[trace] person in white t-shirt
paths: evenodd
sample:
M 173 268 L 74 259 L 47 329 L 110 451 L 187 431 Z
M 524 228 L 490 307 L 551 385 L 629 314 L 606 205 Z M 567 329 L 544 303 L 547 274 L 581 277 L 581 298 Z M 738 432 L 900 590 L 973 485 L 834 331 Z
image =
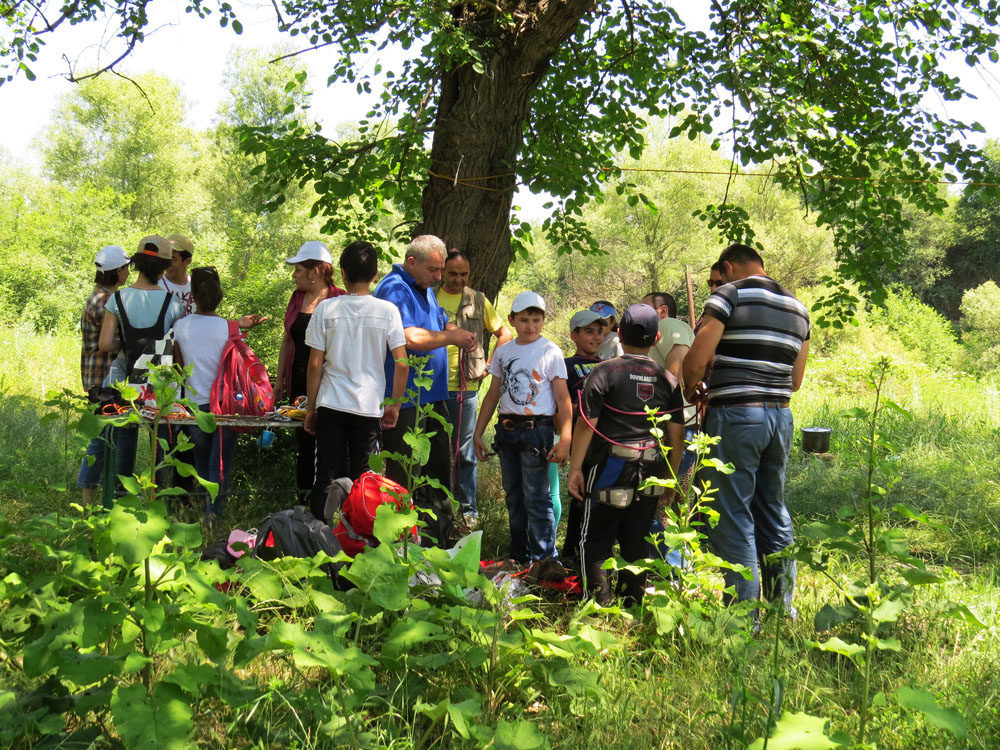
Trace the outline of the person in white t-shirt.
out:
M 193 242 L 184 235 L 174 234 L 167 237 L 172 253 L 171 264 L 157 284 L 166 291 L 174 295 L 183 304 L 185 316 L 193 313 L 196 308 L 191 286 L 191 277 L 188 273 L 188 268 L 191 264 L 193 252 Z
M 215 267 L 202 267 L 191 270 L 191 283 L 193 299 L 197 306 L 197 312 L 180 319 L 174 325 L 174 358 L 182 365 L 192 365 L 192 374 L 185 380 L 186 396 L 203 411 L 210 411 L 209 397 L 220 368 L 222 355 L 229 338 L 229 322 L 215 312 L 223 297 L 220 279 Z M 186 428 L 193 447 L 195 469 L 201 478 L 219 484 L 215 500 L 207 500 L 205 506 L 206 521 L 212 522 L 223 513 L 229 482 L 229 470 L 236 441 L 236 434 L 232 429 L 221 427 L 210 433 L 204 432 L 196 425 Z
M 499 413 L 495 442 L 500 461 L 511 535 L 509 557 L 523 563 L 556 557 L 556 533 L 553 504 L 549 491 L 548 462 L 564 464 L 569 453 L 572 422 L 572 408 L 566 381 L 565 359 L 559 347 L 541 335 L 545 317 L 545 301 L 537 293 L 526 291 L 518 294 L 513 301 L 509 321 L 517 333 L 517 338 L 497 348 L 490 365 L 491 385 L 483 401 L 473 438 L 477 456 L 483 462 L 490 456 L 482 436 L 499 404 Z M 560 441 L 554 445 L 555 423 L 554 416 L 558 411 Z
M 342 477 L 357 479 L 367 468 L 370 455 L 378 451 L 382 428 L 395 427 L 401 403 L 396 401 L 382 408 L 386 379 L 384 364 L 387 354 L 395 361 L 391 399 L 402 399 L 408 378 L 406 339 L 399 310 L 394 304 L 371 296 L 370 287 L 377 277 L 377 251 L 371 243 L 359 241 L 350 244 L 342 252 L 339 263 L 346 294 L 322 300 L 316 307 L 305 333 L 305 343 L 310 349 L 307 373 L 307 411 L 304 429 L 315 436 L 317 458 L 316 479 L 311 496 L 312 515 L 324 519 L 324 507 L 329 484 Z

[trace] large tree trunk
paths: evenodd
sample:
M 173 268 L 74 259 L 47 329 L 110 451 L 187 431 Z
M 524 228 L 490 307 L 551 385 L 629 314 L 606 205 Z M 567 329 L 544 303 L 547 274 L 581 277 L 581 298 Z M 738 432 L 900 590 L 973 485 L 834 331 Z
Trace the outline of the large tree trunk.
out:
M 470 64 L 442 73 L 431 155 L 431 177 L 422 196 L 423 219 L 416 232 L 440 236 L 450 248 L 460 248 L 471 258 L 470 287 L 483 291 L 493 301 L 504 282 L 513 256 L 509 223 L 512 200 L 518 181 L 518 154 L 524 146 L 524 123 L 531 110 L 531 96 L 548 69 L 550 59 L 594 7 L 595 0 L 526 0 L 502 3 L 524 20 L 521 26 L 483 44 L 486 71 L 479 75 Z M 471 12 L 458 21 L 468 28 L 497 29 L 495 21 L 478 24 Z

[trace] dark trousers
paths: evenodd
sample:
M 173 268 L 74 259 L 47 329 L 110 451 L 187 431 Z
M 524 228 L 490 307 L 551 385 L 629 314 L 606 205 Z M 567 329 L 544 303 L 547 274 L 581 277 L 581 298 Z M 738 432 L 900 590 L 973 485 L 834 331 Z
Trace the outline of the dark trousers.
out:
M 298 451 L 296 465 L 296 473 L 297 487 L 300 499 L 309 498 L 316 481 L 317 467 L 316 439 L 303 429 L 294 429 Z
M 451 444 L 443 425 L 449 421 L 445 401 L 430 405 L 434 412 L 444 418 L 444 424 L 433 417 L 425 418 L 422 427 L 430 433 L 430 453 L 427 465 L 413 467 L 413 477 L 422 476 L 436 480 L 442 489 L 423 484 L 413 493 L 412 500 L 418 511 L 425 510 L 433 511 L 437 518 L 432 520 L 425 512 L 419 515 L 427 524 L 422 531 L 423 545 L 428 546 L 447 546 L 452 540 L 454 529 L 454 518 L 450 497 L 445 489 L 451 485 Z M 408 456 L 412 454 L 412 448 L 404 442 L 404 435 L 416 425 L 416 408 L 400 409 L 397 426 L 382 431 L 383 450 Z M 404 469 L 397 461 L 386 461 L 386 476 L 407 487 L 408 480 Z
M 599 571 L 604 561 L 613 556 L 615 541 L 619 543 L 621 556 L 627 563 L 649 557 L 649 546 L 646 541 L 657 508 L 657 499 L 650 497 L 636 497 L 628 508 L 616 508 L 592 499 L 584 505 L 581 546 L 581 569 L 588 578 L 601 577 L 594 574 Z M 618 593 L 624 597 L 627 604 L 641 601 L 645 584 L 645 575 L 637 575 L 623 570 L 618 572 Z
M 324 516 L 324 511 L 328 487 L 335 480 L 346 476 L 355 481 L 367 469 L 369 456 L 378 451 L 381 432 L 380 418 L 356 415 L 319 406 L 316 413 L 316 477 L 311 496 L 311 511 L 315 517 L 328 521 Z
M 573 560 L 579 558 L 580 550 L 580 538 L 584 513 L 585 503 L 574 498 L 570 498 L 567 516 L 567 527 L 561 555 L 566 560 Z

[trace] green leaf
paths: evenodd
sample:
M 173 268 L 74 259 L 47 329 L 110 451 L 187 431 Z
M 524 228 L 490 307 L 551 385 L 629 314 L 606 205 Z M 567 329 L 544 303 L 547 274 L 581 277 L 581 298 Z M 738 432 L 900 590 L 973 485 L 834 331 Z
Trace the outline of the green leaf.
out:
M 196 549 L 201 547 L 202 541 L 201 525 L 197 523 L 188 524 L 176 522 L 170 525 L 168 535 L 174 545 L 189 549 Z
M 417 521 L 417 512 L 412 507 L 405 511 L 400 511 L 391 501 L 380 505 L 376 511 L 376 516 L 373 527 L 373 535 L 384 544 L 394 544 L 399 540 L 400 536 L 416 525 Z
M 199 409 L 193 412 L 197 425 L 203 432 L 212 433 L 216 431 L 217 427 L 215 417 L 215 415 L 210 412 Z
M 163 681 L 175 684 L 190 696 L 198 696 L 204 693 L 207 688 L 220 683 L 219 670 L 207 664 L 181 664 L 171 672 L 163 676 Z
M 116 688 L 111 701 L 111 710 L 115 725 L 125 746 L 153 750 L 183 750 L 188 747 L 188 738 L 194 728 L 190 698 L 176 685 L 166 682 L 161 682 L 154 685 L 151 698 L 146 695 L 146 689 L 141 685 Z
M 940 707 L 931 693 L 921 689 L 908 686 L 901 686 L 896 692 L 897 701 L 904 708 L 922 713 L 928 722 L 937 727 L 951 732 L 956 738 L 963 739 L 967 738 L 967 723 L 965 719 L 957 710 Z
M 874 643 L 875 647 L 881 650 L 889 650 L 898 652 L 901 651 L 902 646 L 900 641 L 896 638 L 882 639 L 875 638 Z
M 966 605 L 959 603 L 949 602 L 944 612 L 945 615 L 961 620 L 967 624 L 979 629 L 984 629 L 988 626 L 970 610 Z
M 159 633 L 165 621 L 165 611 L 162 605 L 155 601 L 151 601 L 147 606 L 141 603 L 136 606 L 135 611 L 136 616 L 150 633 Z
M 786 713 L 777 721 L 773 735 L 767 741 L 767 750 L 825 750 L 842 746 L 842 743 L 833 740 L 824 733 L 829 720 L 803 713 Z M 765 745 L 764 738 L 760 738 L 749 746 L 749 750 L 762 750 Z
M 493 739 L 493 746 L 498 750 L 542 750 L 550 746 L 547 739 L 536 726 L 524 720 L 511 722 L 501 720 L 497 724 Z
M 199 625 L 197 629 L 196 636 L 199 645 L 210 660 L 217 662 L 221 662 L 225 657 L 228 652 L 228 640 L 229 628 L 215 627 L 207 625 Z
M 414 646 L 420 646 L 431 641 L 442 640 L 447 637 L 443 632 L 441 627 L 428 621 L 405 618 L 395 622 L 392 627 L 382 649 L 383 654 L 391 658 L 397 658 Z
M 380 545 L 379 547 L 367 549 L 356 557 L 352 565 L 340 573 L 368 595 L 373 603 L 384 609 L 398 611 L 404 609 L 409 602 L 408 589 L 409 570 L 406 565 L 395 559 L 390 545 Z
M 898 599 L 889 599 L 880 603 L 878 607 L 872 612 L 872 616 L 875 622 L 895 622 L 898 618 L 905 608 L 905 603 Z
M 151 503 L 148 508 L 143 508 L 140 502 L 133 498 L 125 497 L 116 502 L 109 515 L 108 524 L 111 538 L 126 561 L 132 564 L 138 563 L 149 555 L 156 544 L 162 540 L 170 524 L 167 518 L 166 504 L 158 501 Z
M 922 585 L 935 584 L 944 582 L 949 579 L 931 572 L 925 569 L 916 567 L 907 567 L 900 570 L 900 575 L 911 585 Z
M 809 642 L 811 646 L 819 650 L 831 652 L 839 654 L 853 660 L 863 655 L 866 649 L 859 644 L 847 643 L 838 637 L 834 637 L 825 642 Z
M 822 632 L 844 623 L 849 622 L 858 616 L 858 610 L 853 607 L 845 605 L 834 605 L 826 604 L 821 609 L 814 617 L 814 627 L 818 632 Z
M 462 738 L 467 739 L 471 738 L 470 724 L 474 723 L 478 717 L 481 710 L 480 701 L 478 697 L 474 696 L 458 703 L 448 702 L 447 706 L 448 714 L 456 730 Z
M 892 510 L 899 515 L 925 525 L 939 531 L 947 531 L 947 526 L 940 522 L 932 520 L 926 513 L 918 514 L 911 508 L 907 505 L 903 503 L 898 503 L 893 506 Z
M 282 581 L 275 572 L 265 567 L 262 567 L 254 572 L 245 574 L 242 580 L 249 589 L 253 597 L 259 601 L 280 600 L 283 589 Z
M 133 651 L 126 656 L 122 672 L 125 674 L 134 674 L 138 672 L 145 666 L 152 663 L 153 659 L 144 655 L 137 651 Z
M 58 670 L 59 676 L 81 686 L 92 685 L 120 672 L 123 666 L 123 660 L 115 657 L 92 653 L 81 653 L 71 649 L 65 649 L 59 653 L 63 661 Z
M 420 434 L 413 432 L 406 432 L 403 436 L 404 442 L 412 448 L 413 455 L 413 459 L 419 467 L 426 464 L 429 459 L 431 442 L 427 434 Z
M 824 540 L 840 538 L 847 536 L 849 531 L 849 527 L 836 521 L 817 521 L 805 525 L 797 530 L 798 534 L 807 538 L 818 540 Z

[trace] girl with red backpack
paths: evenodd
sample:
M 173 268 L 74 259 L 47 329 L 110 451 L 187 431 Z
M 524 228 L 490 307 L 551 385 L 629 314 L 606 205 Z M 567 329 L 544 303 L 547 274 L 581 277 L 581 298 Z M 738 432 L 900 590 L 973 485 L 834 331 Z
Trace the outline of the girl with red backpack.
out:
M 192 366 L 192 374 L 185 382 L 186 396 L 203 411 L 210 411 L 210 394 L 220 368 L 222 355 L 230 336 L 229 321 L 217 314 L 216 310 L 223 297 L 219 275 L 214 267 L 200 267 L 191 270 L 191 291 L 198 311 L 174 323 L 175 346 L 174 351 L 175 361 Z M 206 520 L 212 522 L 223 513 L 229 481 L 229 470 L 236 441 L 236 431 L 221 427 L 210 433 L 204 432 L 196 425 L 186 428 L 194 447 L 195 467 L 199 477 L 219 484 L 215 501 L 207 500 L 205 507 Z

